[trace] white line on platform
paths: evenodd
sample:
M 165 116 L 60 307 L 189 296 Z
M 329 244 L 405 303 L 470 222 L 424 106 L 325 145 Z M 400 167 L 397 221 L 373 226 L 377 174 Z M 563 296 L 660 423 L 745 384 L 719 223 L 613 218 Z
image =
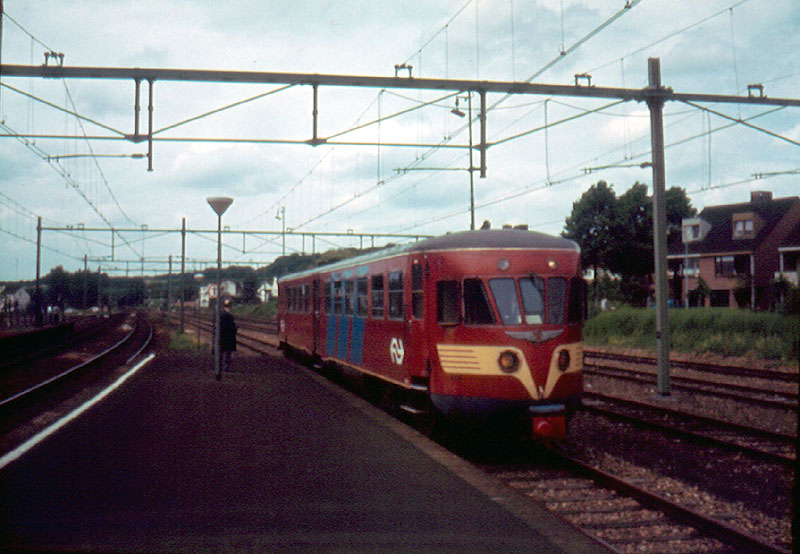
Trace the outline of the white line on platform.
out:
M 8 465 L 21 457 L 38 444 L 78 417 L 90 408 L 102 400 L 153 359 L 156 355 L 151 353 L 139 363 L 117 379 L 114 383 L 105 389 L 97 395 L 57 421 L 50 425 L 13 450 L 0 458 L 0 471 Z

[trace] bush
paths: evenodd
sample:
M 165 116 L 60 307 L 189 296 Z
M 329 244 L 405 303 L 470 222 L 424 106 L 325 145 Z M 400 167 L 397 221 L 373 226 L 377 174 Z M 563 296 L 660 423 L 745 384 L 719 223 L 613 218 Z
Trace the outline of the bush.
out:
M 798 357 L 798 331 L 800 321 L 798 317 L 766 312 L 760 312 L 731 308 L 689 308 L 668 310 L 671 350 L 689 353 L 706 353 L 724 356 L 738 356 L 753 355 L 762 359 L 795 362 Z M 587 344 L 635 348 L 655 349 L 655 311 L 651 309 L 624 308 L 619 310 L 604 312 L 588 320 L 584 328 L 584 336 Z

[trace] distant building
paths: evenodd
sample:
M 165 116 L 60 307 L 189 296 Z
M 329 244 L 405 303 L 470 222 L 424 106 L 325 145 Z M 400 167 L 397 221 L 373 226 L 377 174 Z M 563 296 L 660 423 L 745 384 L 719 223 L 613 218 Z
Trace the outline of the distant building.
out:
M 773 199 L 771 192 L 753 191 L 749 202 L 745 203 L 706 207 L 697 217 L 683 219 L 681 240 L 669 244 L 668 261 L 672 286 L 670 296 L 684 305 L 729 306 L 768 308 L 772 297 L 772 286 L 777 274 L 794 272 L 794 282 L 797 282 L 798 237 L 800 222 L 800 197 L 792 197 Z M 701 278 L 708 288 L 699 287 Z
M 208 308 L 212 299 L 216 298 L 217 290 L 217 283 L 210 283 L 200 287 L 199 291 L 200 307 L 203 308 Z M 227 296 L 234 298 L 238 297 L 240 294 L 240 288 L 236 282 L 232 280 L 221 280 L 221 289 L 223 298 Z
M 262 302 L 268 302 L 272 298 L 277 297 L 278 291 L 277 286 L 277 282 L 273 281 L 272 283 L 268 282 L 264 282 L 260 284 L 257 291 L 257 295 Z

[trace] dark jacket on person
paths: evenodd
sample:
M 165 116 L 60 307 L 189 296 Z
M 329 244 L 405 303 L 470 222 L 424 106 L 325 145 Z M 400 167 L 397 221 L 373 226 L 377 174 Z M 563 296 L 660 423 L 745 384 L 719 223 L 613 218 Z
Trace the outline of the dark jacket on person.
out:
M 236 338 L 237 328 L 233 316 L 227 311 L 223 310 L 220 317 L 220 347 L 222 351 L 236 351 Z

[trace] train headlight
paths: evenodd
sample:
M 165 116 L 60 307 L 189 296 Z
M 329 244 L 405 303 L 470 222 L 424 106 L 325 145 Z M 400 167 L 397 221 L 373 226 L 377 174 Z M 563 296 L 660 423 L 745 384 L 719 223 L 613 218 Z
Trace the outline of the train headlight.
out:
M 559 352 L 557 362 L 558 369 L 562 372 L 566 371 L 570 365 L 570 355 L 568 350 L 564 349 Z
M 518 356 L 515 352 L 511 351 L 505 351 L 500 354 L 498 360 L 498 364 L 501 370 L 506 373 L 514 373 L 519 369 L 520 365 L 520 361 Z

